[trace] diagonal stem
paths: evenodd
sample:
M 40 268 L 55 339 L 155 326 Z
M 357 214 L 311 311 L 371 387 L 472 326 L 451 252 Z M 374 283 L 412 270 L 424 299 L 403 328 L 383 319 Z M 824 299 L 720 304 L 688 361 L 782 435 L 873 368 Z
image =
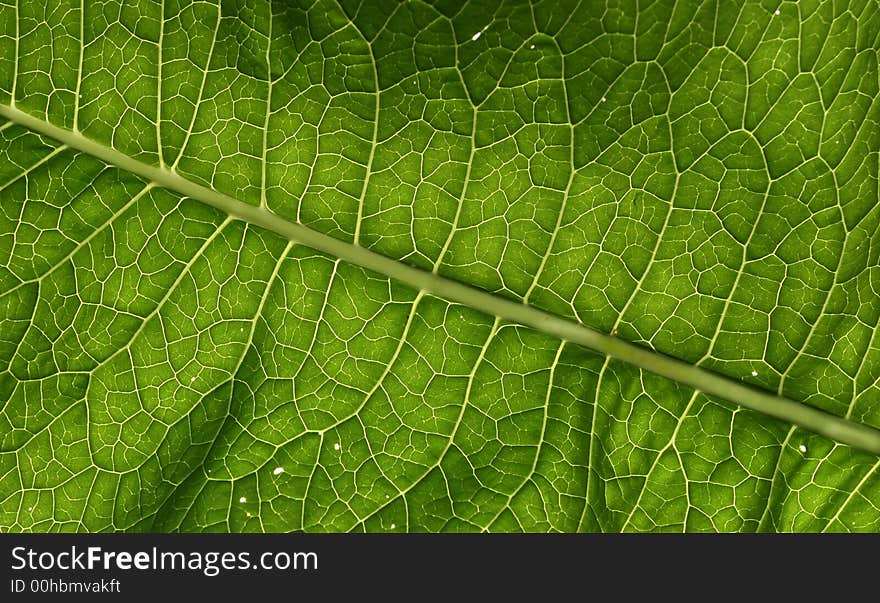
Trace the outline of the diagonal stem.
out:
M 296 242 L 399 281 L 415 288 L 509 321 L 524 325 L 560 339 L 581 345 L 709 394 L 799 426 L 842 443 L 880 455 L 880 430 L 830 414 L 813 407 L 761 390 L 728 377 L 597 331 L 575 322 L 538 309 L 402 263 L 354 244 L 339 240 L 283 218 L 265 208 L 254 206 L 187 179 L 175 172 L 146 164 L 82 135 L 59 127 L 7 105 L 0 105 L 0 116 L 163 187 L 225 212 L 230 216 L 264 228 Z

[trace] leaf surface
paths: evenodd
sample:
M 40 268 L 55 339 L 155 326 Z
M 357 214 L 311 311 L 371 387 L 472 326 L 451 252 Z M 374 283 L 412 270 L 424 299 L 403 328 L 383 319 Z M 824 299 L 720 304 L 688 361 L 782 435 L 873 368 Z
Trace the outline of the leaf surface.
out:
M 347 3 L 138 1 L 30 3 L 0 0 L 0 249 L 0 515 L 2 530 L 288 531 L 879 530 L 879 458 L 843 443 L 880 426 L 878 325 L 878 14 L 875 5 L 674 3 Z M 773 418 L 822 417 L 813 408 L 845 420 L 839 438 L 818 435 Z M 616 346 L 675 358 L 686 373 L 652 374 Z M 795 409 L 756 413 L 743 383 Z

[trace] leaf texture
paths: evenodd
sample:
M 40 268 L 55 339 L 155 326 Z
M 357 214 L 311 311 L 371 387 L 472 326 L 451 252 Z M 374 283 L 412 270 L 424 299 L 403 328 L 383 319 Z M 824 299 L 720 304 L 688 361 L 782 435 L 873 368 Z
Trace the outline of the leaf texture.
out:
M 54 0 L 46 4 L 0 0 L 0 149 L 0 526 L 5 531 L 141 530 L 158 531 L 519 531 L 875 531 L 880 529 L 879 458 L 486 311 L 484 307 L 420 290 L 344 258 L 290 240 L 261 226 L 29 126 L 16 111 L 126 158 L 409 267 L 454 280 L 861 424 L 880 428 L 878 318 L 878 40 L 880 16 L 875 3 L 573 2 L 373 2 Z

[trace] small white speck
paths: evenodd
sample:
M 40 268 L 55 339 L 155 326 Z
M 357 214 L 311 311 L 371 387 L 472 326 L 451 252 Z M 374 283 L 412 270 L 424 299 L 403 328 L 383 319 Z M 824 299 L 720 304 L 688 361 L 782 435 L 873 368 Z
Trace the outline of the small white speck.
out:
M 754 370 L 752 372 L 751 370 L 751 375 L 754 377 L 758 375 L 758 372 Z
M 603 96 L 601 99 L 601 102 L 605 102 L 607 101 L 606 97 Z
M 808 448 L 804 445 L 802 443 L 799 447 L 800 452 L 802 453 L 806 453 L 807 449 Z
M 240 332 L 243 332 L 244 330 L 243 326 L 241 329 L 240 327 Z
M 777 16 L 781 14 L 781 12 L 778 8 L 776 11 L 775 9 L 774 15 L 778 15 Z
M 385 497 L 387 499 L 391 498 L 390 497 L 390 496 L 386 494 Z
M 473 41 L 477 41 L 480 37 L 482 33 L 483 32 L 479 31 L 473 35 L 472 38 Z
M 533 45 L 530 45 L 530 49 L 535 49 L 536 45 L 535 47 L 535 44 L 531 44 Z
M 247 501 L 246 497 L 242 496 L 239 500 L 240 503 L 246 503 Z
M 396 524 L 394 523 L 392 523 L 390 527 L 390 529 L 394 529 L 396 528 Z
M 250 517 L 253 515 L 249 512 L 247 512 L 247 516 Z
M 412 82 L 415 86 L 417 84 L 417 80 L 413 80 Z
M 340 445 L 339 443 L 335 443 L 334 445 L 334 449 L 338 451 L 339 449 L 340 451 Z
M 33 507 L 28 507 L 28 511 L 32 511 Z
M 196 377 L 192 377 L 190 381 L 193 382 L 196 380 Z
M 283 467 L 277 467 L 273 470 L 273 474 L 276 475 L 283 473 L 284 469 Z

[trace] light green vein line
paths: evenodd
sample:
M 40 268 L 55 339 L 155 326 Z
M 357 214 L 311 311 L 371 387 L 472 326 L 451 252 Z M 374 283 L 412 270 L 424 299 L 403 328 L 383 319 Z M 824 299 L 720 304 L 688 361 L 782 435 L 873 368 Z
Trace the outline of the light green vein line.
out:
M 503 298 L 439 275 L 409 266 L 356 245 L 332 238 L 300 224 L 291 222 L 264 208 L 253 206 L 189 180 L 172 171 L 148 165 L 81 135 L 46 122 L 7 105 L 0 105 L 0 116 L 161 186 L 223 211 L 233 217 L 267 229 L 289 239 L 450 301 L 456 302 L 509 321 L 528 326 L 544 333 L 588 348 L 742 406 L 791 423 L 848 445 L 880 455 L 880 431 L 870 427 L 759 389 L 722 375 L 599 332 L 570 320 L 543 311 L 519 302 Z

